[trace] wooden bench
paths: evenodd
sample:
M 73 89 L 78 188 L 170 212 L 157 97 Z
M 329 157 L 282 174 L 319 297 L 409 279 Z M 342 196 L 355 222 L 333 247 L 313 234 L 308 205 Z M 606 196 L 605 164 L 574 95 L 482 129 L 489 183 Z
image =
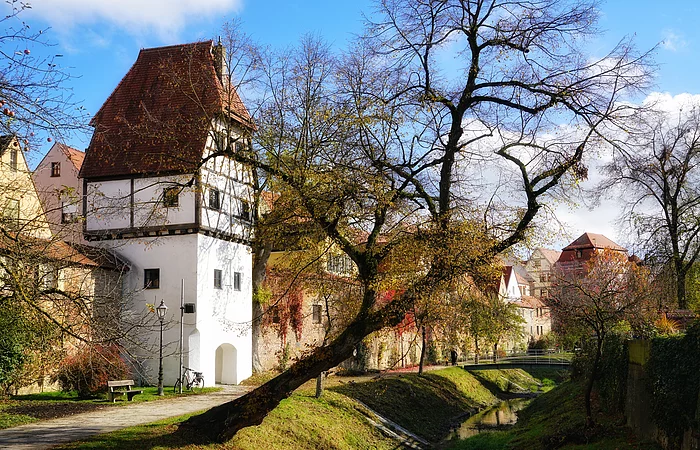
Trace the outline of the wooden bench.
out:
M 131 388 L 135 385 L 134 380 L 117 380 L 113 381 L 108 381 L 108 400 L 115 402 L 115 398 L 118 396 L 122 396 L 126 394 L 128 401 L 132 401 L 132 400 L 135 395 L 143 393 L 143 390 L 135 390 Z

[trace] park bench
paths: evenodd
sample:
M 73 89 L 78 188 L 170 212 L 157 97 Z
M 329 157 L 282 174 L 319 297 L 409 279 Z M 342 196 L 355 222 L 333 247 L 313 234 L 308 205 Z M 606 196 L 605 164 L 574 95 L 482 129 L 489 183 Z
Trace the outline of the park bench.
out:
M 115 398 L 118 396 L 122 396 L 126 394 L 128 401 L 131 401 L 134 396 L 143 392 L 142 390 L 135 390 L 131 388 L 135 385 L 134 380 L 116 380 L 114 381 L 108 381 L 108 400 L 115 402 Z

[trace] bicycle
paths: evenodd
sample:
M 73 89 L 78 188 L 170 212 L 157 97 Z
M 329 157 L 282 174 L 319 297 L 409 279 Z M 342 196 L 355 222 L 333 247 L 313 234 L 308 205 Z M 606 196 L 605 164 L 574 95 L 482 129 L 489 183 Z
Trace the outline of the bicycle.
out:
M 204 386 L 204 382 L 202 372 L 198 372 L 186 367 L 182 367 L 185 369 L 181 379 L 176 380 L 174 387 L 174 392 L 177 393 L 181 385 L 187 389 L 196 392 L 200 392 Z

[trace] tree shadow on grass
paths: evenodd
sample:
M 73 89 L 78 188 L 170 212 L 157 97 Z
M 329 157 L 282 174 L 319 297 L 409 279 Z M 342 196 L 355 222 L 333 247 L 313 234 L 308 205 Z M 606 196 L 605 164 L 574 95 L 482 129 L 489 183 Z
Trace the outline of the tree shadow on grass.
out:
M 455 425 L 459 423 L 464 416 L 472 414 L 485 405 L 466 396 L 453 381 L 433 373 L 421 374 L 410 374 L 388 377 L 368 382 L 348 384 L 332 388 L 332 390 L 360 401 L 377 413 L 431 442 L 438 442 L 444 439 Z

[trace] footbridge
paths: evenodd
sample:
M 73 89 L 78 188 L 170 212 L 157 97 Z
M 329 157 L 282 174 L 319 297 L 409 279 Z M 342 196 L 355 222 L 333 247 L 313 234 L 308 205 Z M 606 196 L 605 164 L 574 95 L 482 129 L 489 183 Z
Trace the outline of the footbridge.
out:
M 545 354 L 543 355 L 526 355 L 497 358 L 495 362 L 491 359 L 483 360 L 478 363 L 464 364 L 460 364 L 464 369 L 469 370 L 509 369 L 518 368 L 528 369 L 533 368 L 556 368 L 566 370 L 570 369 L 571 361 L 571 356 L 567 354 Z

